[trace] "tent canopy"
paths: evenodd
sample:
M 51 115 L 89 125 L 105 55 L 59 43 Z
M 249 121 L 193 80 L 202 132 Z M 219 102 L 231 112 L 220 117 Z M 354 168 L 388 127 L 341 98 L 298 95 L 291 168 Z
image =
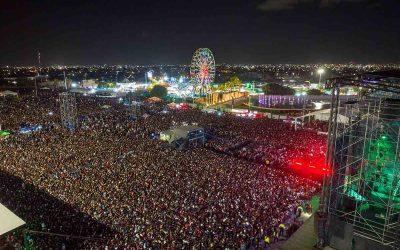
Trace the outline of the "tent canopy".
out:
M 330 109 L 324 109 L 322 110 L 321 110 L 309 113 L 305 115 L 294 118 L 297 119 L 303 119 L 307 117 L 314 117 L 314 119 L 322 121 L 329 121 L 329 119 L 331 111 Z M 337 121 L 338 123 L 347 124 L 349 121 L 349 117 L 339 114 L 337 116 Z
M 0 92 L 0 96 L 11 96 L 9 95 L 13 96 L 17 96 L 18 94 L 19 93 L 8 90 L 5 90 L 5 91 Z
M 4 206 L 1 203 L 0 206 L 0 235 L 2 235 L 19 227 L 25 224 L 25 222 L 17 216 Z
M 162 99 L 158 97 L 151 97 L 147 99 L 146 102 L 151 103 L 155 103 L 162 102 Z
M 176 103 L 174 102 L 172 102 L 166 105 L 169 107 L 176 107 Z
M 0 130 L 0 137 L 7 136 L 11 134 L 10 132 L 6 131 Z

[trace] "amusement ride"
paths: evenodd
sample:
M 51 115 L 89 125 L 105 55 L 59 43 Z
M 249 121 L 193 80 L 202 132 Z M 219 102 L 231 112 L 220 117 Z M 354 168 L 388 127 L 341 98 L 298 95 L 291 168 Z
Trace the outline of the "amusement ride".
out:
M 190 75 L 191 83 L 193 87 L 193 94 L 200 96 L 206 96 L 206 99 L 209 93 L 210 95 L 211 86 L 214 81 L 215 77 L 215 62 L 214 57 L 210 49 L 206 48 L 198 48 L 195 52 L 192 58 L 190 69 Z

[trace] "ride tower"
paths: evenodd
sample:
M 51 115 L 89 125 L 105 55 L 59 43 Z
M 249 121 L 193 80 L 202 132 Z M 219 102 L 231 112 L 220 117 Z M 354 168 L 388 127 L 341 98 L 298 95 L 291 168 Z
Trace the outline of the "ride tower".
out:
M 61 123 L 63 127 L 72 130 L 76 129 L 78 124 L 77 119 L 77 114 L 76 97 L 74 93 L 68 92 L 64 92 L 59 94 L 60 105 L 61 117 Z
M 336 249 L 398 249 L 400 245 L 400 143 L 400 74 L 396 71 L 366 73 L 355 76 L 332 78 L 327 81 L 327 87 L 332 89 L 331 115 L 330 113 L 326 164 L 332 168 L 332 174 L 324 178 L 323 192 L 319 212 L 317 213 L 319 246 L 321 248 L 328 245 Z M 346 86 L 361 87 L 364 94 L 359 96 L 357 101 L 351 101 L 340 103 L 339 98 L 340 88 Z M 346 123 L 338 123 L 338 115 L 343 115 L 348 118 Z

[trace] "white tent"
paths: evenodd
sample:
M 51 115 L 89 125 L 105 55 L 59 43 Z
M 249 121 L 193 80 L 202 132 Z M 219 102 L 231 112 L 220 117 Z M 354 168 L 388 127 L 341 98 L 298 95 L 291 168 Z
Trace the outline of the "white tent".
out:
M 0 206 L 0 235 L 2 235 L 19 227 L 25 224 L 25 222 L 17 216 L 4 206 L 1 203 Z
M 8 90 L 5 90 L 5 91 L 0 92 L 0 96 L 11 96 L 9 95 L 14 96 L 18 96 L 18 94 L 19 93 Z
M 313 116 L 315 120 L 325 121 L 329 121 L 329 119 L 331 111 L 330 109 L 323 109 L 325 110 L 321 110 L 309 113 L 305 115 L 297 117 L 295 119 L 296 129 L 297 127 L 297 120 L 300 119 L 304 120 L 304 119 L 308 117 L 309 119 Z M 348 123 L 350 118 L 341 114 L 338 114 L 337 117 L 337 122 L 339 123 L 346 124 Z

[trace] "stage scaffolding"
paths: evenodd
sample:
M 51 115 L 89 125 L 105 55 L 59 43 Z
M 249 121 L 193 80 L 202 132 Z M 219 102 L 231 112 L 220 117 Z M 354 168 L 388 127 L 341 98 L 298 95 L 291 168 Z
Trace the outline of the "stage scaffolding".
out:
M 319 214 L 319 223 L 318 227 L 319 245 L 330 245 L 334 221 L 338 220 L 348 225 L 352 230 L 352 241 L 355 236 L 365 240 L 370 240 L 384 247 L 396 249 L 400 246 L 400 162 L 399 154 L 400 132 L 400 81 L 395 72 L 375 72 L 361 75 L 340 78 L 333 78 L 327 81 L 327 87 L 332 88 L 331 110 L 329 122 L 327 153 L 326 163 L 333 168 L 330 176 L 325 176 Z M 365 95 L 359 96 L 357 101 L 340 102 L 338 97 L 342 86 L 357 86 L 369 90 Z M 349 118 L 348 123 L 344 124 L 337 121 L 338 113 Z
M 77 114 L 76 97 L 74 93 L 66 92 L 64 92 L 59 94 L 60 105 L 61 117 L 61 123 L 63 127 L 69 129 L 74 130 L 77 126 Z
M 140 98 L 139 97 L 137 93 L 133 93 L 131 92 L 127 94 L 127 95 L 129 107 L 128 112 L 128 119 L 135 120 L 140 118 L 141 114 Z

